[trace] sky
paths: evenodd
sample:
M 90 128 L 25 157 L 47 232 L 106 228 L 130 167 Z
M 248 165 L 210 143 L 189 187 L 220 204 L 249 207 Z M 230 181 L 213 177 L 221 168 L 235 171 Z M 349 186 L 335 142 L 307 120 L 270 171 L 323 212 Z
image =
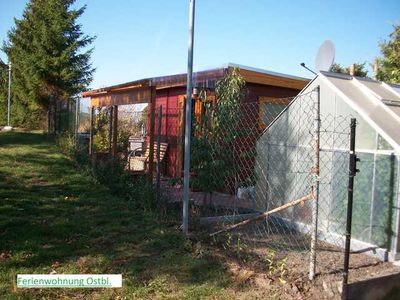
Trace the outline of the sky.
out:
M 379 42 L 387 38 L 393 30 L 393 24 L 400 24 L 400 0 L 394 0 L 300 0 L 296 1 L 290 0 L 196 0 L 194 55 L 194 70 L 201 70 L 219 67 L 229 62 L 309 78 L 313 75 L 299 66 L 302 61 L 313 70 L 315 66 L 315 57 L 319 47 L 323 41 L 329 39 L 334 42 L 336 49 L 336 62 L 346 66 L 356 62 L 372 62 L 380 53 Z M 92 64 L 96 69 L 91 87 L 96 88 L 135 80 L 148 77 L 167 75 L 186 72 L 187 60 L 189 0 L 116 0 L 112 1 L 98 0 L 77 0 L 74 6 L 79 7 L 86 4 L 86 11 L 79 20 L 85 33 L 97 37 L 93 45 Z M 20 18 L 27 1 L 21 0 L 0 0 L 0 41 L 6 40 L 8 31 L 14 24 L 14 18 Z M 0 58 L 7 61 L 5 54 L 0 51 Z M 373 70 L 368 66 L 371 76 Z

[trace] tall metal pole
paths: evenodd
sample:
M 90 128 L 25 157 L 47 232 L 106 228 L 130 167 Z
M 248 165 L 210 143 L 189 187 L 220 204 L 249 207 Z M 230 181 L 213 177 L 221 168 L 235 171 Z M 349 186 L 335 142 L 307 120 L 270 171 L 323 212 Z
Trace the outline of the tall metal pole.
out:
M 7 126 L 10 127 L 10 118 L 11 100 L 11 61 L 9 61 L 8 76 L 8 103 L 7 120 Z
M 359 161 L 355 152 L 356 126 L 356 119 L 352 117 L 350 127 L 350 146 L 349 169 L 348 194 L 347 213 L 346 227 L 345 240 L 344 261 L 342 287 L 342 299 L 348 299 L 348 273 L 349 269 L 350 249 L 351 235 L 352 219 L 353 201 L 354 179 L 355 176 L 358 171 L 357 166 L 357 161 Z
M 312 280 L 314 279 L 316 271 L 316 246 L 318 234 L 318 216 L 319 198 L 320 164 L 320 121 L 320 88 L 318 85 L 317 90 L 317 96 L 314 101 L 314 132 L 313 136 L 314 142 L 314 162 L 313 173 L 314 177 L 313 196 L 314 200 L 312 203 L 312 228 L 311 237 L 310 258 L 309 279 Z
M 186 105 L 185 132 L 184 166 L 184 180 L 183 203 L 183 232 L 186 236 L 188 233 L 189 195 L 189 182 L 190 160 L 191 125 L 192 96 L 193 55 L 194 33 L 195 5 L 195 0 L 190 0 L 189 11 L 189 30 L 188 53 L 187 78 Z

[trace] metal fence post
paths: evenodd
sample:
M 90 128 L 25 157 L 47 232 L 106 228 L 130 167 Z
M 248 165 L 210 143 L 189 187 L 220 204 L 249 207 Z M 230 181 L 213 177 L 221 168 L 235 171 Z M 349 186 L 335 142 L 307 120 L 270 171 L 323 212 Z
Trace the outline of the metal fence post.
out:
M 108 114 L 109 116 L 109 152 L 110 158 L 112 155 L 112 145 L 113 127 L 113 111 L 114 107 L 110 105 Z
M 160 105 L 158 111 L 158 119 L 157 138 L 157 155 L 156 174 L 157 172 L 156 179 L 156 200 L 158 204 L 160 200 L 160 183 L 161 179 L 160 158 L 161 135 L 162 125 L 162 105 Z
M 92 162 L 93 154 L 93 148 L 94 130 L 94 124 L 95 112 L 95 108 L 92 106 L 90 106 L 90 124 L 89 141 L 89 157 L 91 162 Z
M 351 234 L 352 220 L 353 198 L 354 182 L 354 178 L 356 174 L 359 170 L 357 168 L 357 161 L 359 161 L 355 152 L 356 125 L 356 119 L 352 117 L 350 127 L 350 145 L 349 168 L 348 195 L 347 212 L 346 228 L 345 239 L 344 262 L 343 272 L 342 291 L 342 299 L 348 299 L 348 274 L 349 266 L 350 250 Z
M 78 97 L 76 98 L 75 113 L 75 132 L 76 142 L 78 138 L 79 129 L 79 125 L 80 119 L 79 121 L 80 115 L 80 98 Z
M 148 179 L 151 185 L 153 186 L 153 181 L 154 159 L 154 145 L 155 125 L 155 121 L 156 99 L 156 86 L 152 86 L 151 89 L 150 110 L 150 115 L 149 136 L 149 148 L 148 169 Z
M 71 129 L 70 124 L 71 126 L 70 117 L 71 103 L 70 99 L 67 99 L 67 105 L 66 112 L 67 110 L 66 117 L 66 129 L 63 129 L 63 131 L 65 131 L 69 134 L 71 133 Z
M 189 11 L 190 9 L 189 18 L 189 31 L 188 54 L 187 79 L 186 101 L 185 126 L 185 139 L 184 162 L 184 180 L 183 203 L 183 212 L 182 216 L 183 220 L 182 229 L 184 234 L 188 236 L 189 216 L 189 183 L 190 161 L 191 131 L 192 97 L 193 57 L 194 26 L 195 10 L 195 0 L 190 0 Z
M 114 105 L 112 111 L 112 148 L 111 146 L 112 152 L 112 156 L 114 159 L 117 155 L 117 150 L 118 130 L 118 106 L 116 105 Z
M 310 256 L 310 260 L 309 279 L 312 280 L 314 279 L 316 271 L 316 246 L 318 234 L 318 218 L 319 196 L 319 190 L 320 172 L 319 168 L 320 152 L 320 94 L 320 88 L 318 85 L 317 90 L 317 96 L 314 101 L 314 130 L 313 134 L 314 146 L 314 154 L 313 177 L 314 175 L 313 195 L 314 201 L 312 201 L 312 226 L 311 239 Z

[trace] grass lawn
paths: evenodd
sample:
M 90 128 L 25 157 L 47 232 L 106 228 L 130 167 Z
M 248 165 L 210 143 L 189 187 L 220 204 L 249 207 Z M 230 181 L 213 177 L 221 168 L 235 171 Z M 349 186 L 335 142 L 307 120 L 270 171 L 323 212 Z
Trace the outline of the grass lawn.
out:
M 96 299 L 136 299 L 161 298 L 196 299 L 211 298 L 215 299 L 250 298 L 261 296 L 259 292 L 255 293 L 249 286 L 237 283 L 231 274 L 223 256 L 206 246 L 183 239 L 175 224 L 167 224 L 158 220 L 157 215 L 135 211 L 130 202 L 114 197 L 107 188 L 100 185 L 89 175 L 77 168 L 75 163 L 62 154 L 51 139 L 39 133 L 10 132 L 12 133 L 0 133 L 0 299 L 53 299 L 57 298 Z M 52 272 L 60 274 L 83 273 L 122 273 L 124 286 L 120 289 L 17 289 L 15 284 L 16 274 L 48 274 Z

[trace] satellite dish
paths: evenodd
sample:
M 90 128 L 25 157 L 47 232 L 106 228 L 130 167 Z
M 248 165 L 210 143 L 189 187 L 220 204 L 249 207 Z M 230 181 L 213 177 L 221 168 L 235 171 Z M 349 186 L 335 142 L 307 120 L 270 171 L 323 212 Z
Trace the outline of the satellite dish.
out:
M 315 68 L 316 72 L 325 71 L 329 71 L 331 67 L 334 62 L 335 54 L 335 47 L 332 41 L 328 40 L 324 41 L 326 42 L 323 42 L 318 51 L 315 62 Z

